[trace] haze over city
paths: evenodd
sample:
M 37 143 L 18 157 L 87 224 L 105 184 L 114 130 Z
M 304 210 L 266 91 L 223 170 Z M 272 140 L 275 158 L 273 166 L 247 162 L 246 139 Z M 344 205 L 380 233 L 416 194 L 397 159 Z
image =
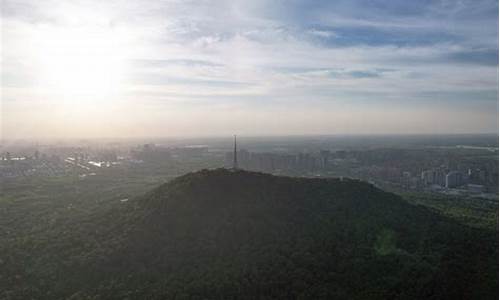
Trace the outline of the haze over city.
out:
M 5 139 L 30 138 L 182 136 L 219 136 L 237 133 L 245 135 L 443 133 L 498 133 L 498 1 L 390 1 L 304 1 L 13 1 L 2 1 L 1 137 Z

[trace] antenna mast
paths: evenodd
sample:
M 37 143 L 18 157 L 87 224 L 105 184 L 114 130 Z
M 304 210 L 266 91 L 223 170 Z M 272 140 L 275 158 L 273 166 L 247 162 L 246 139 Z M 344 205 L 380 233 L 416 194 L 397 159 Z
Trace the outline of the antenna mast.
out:
M 234 134 L 234 143 L 233 160 L 233 169 L 236 170 L 238 169 L 237 151 L 237 149 L 236 134 L 235 136 Z

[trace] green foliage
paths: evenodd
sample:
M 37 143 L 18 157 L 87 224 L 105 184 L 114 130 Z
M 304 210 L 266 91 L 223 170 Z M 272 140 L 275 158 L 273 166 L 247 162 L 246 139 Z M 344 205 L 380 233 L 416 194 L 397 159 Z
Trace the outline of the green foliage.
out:
M 464 224 L 474 227 L 483 228 L 491 230 L 498 230 L 498 201 L 481 198 L 468 198 L 453 196 L 443 195 L 432 193 L 412 193 L 406 192 L 401 194 L 402 198 L 410 203 L 427 207 L 438 213 Z
M 381 255 L 385 255 L 394 254 L 398 252 L 398 248 L 396 246 L 396 236 L 394 231 L 388 229 L 384 229 L 377 235 L 374 247 L 377 254 Z
M 21 188 L 9 186 L 8 197 L 0 201 L 1 258 L 0 299 L 333 299 L 496 299 L 498 288 L 498 255 L 496 234 L 488 228 L 469 226 L 422 206 L 413 205 L 393 194 L 382 191 L 366 183 L 352 180 L 290 178 L 249 172 L 218 169 L 185 175 L 140 196 L 153 182 L 142 184 L 134 181 L 101 185 L 104 178 L 76 184 L 52 183 L 59 192 L 39 190 L 31 183 Z M 129 201 L 119 202 L 125 196 L 130 197 Z M 21 221 L 15 220 L 10 214 L 16 215 Z

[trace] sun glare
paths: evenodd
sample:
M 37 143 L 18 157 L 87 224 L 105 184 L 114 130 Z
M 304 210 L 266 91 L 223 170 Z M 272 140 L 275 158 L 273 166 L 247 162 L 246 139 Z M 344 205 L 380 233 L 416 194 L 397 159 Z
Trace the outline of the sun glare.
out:
M 40 48 L 36 50 L 39 67 L 38 73 L 39 82 L 44 88 L 66 100 L 77 101 L 99 101 L 111 99 L 118 94 L 123 80 L 125 61 L 118 38 L 111 29 L 104 29 L 100 26 L 78 26 L 69 28 L 61 27 L 51 27 L 41 28 L 37 37 Z

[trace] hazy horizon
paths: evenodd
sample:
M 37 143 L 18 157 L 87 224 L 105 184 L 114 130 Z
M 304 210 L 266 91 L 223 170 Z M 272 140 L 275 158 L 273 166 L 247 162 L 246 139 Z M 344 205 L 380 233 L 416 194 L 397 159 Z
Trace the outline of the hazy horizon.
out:
M 258 136 L 309 135 L 467 134 L 498 134 L 498 1 L 429 1 L 412 3 L 400 0 L 387 5 L 386 1 L 294 1 L 285 3 L 272 1 L 105 1 L 57 1 L 7 0 L 2 2 L 1 93 L 1 140 L 14 139 L 193 137 L 244 135 Z
M 414 134 L 338 134 L 274 135 L 236 135 L 239 144 L 244 148 L 248 145 L 256 142 L 271 145 L 277 143 L 284 143 L 295 142 L 306 143 L 311 142 L 332 143 L 336 145 L 341 145 L 346 142 L 358 145 L 364 143 L 382 145 L 389 147 L 396 145 L 405 145 L 405 143 L 409 143 L 413 145 L 428 146 L 435 146 L 439 144 L 451 146 L 467 145 L 472 146 L 477 146 L 498 147 L 498 133 L 468 133 L 446 134 Z M 128 144 L 132 146 L 147 144 L 155 144 L 160 146 L 171 145 L 185 146 L 190 145 L 199 145 L 208 146 L 221 145 L 225 147 L 232 148 L 234 135 L 208 135 L 204 136 L 196 135 L 184 135 L 182 136 L 152 136 L 130 137 L 97 137 L 93 138 L 81 137 L 66 138 L 62 137 L 47 137 L 31 138 L 9 139 L 0 139 L 0 147 L 7 148 L 11 146 L 22 145 L 40 146 L 43 145 L 54 145 L 103 144 Z

